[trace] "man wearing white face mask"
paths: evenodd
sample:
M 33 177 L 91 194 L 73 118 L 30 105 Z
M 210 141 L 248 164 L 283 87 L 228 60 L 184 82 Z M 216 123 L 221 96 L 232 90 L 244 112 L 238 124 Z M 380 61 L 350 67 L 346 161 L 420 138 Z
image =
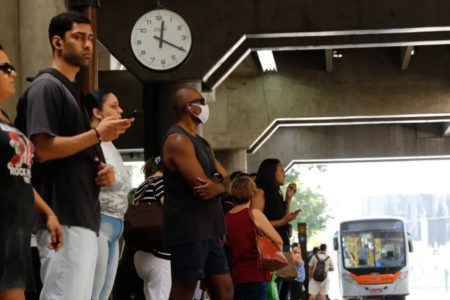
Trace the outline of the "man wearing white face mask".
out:
M 162 156 L 164 167 L 165 196 L 164 217 L 164 223 L 166 243 L 171 253 L 172 286 L 170 295 L 170 299 L 192 299 L 196 285 L 198 280 L 205 279 L 212 299 L 232 299 L 233 287 L 225 255 L 219 238 L 225 233 L 225 225 L 220 196 L 226 189 L 228 182 L 226 171 L 215 156 L 207 141 L 195 133 L 199 125 L 206 122 L 209 116 L 209 109 L 200 93 L 194 89 L 188 88 L 182 88 L 175 93 L 174 106 L 177 122 L 167 133 L 163 143 Z

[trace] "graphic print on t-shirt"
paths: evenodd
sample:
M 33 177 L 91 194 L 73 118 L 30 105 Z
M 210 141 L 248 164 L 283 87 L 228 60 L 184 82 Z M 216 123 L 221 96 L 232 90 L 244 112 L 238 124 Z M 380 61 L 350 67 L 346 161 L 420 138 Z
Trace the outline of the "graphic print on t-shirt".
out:
M 8 125 L 0 124 L 0 127 L 3 131 L 8 132 L 9 138 L 9 145 L 14 149 L 14 153 L 7 164 L 7 168 L 10 170 L 10 175 L 15 176 L 21 176 L 26 183 L 31 183 L 31 172 L 32 156 L 33 152 L 32 145 L 26 137 L 20 132 L 16 129 Z

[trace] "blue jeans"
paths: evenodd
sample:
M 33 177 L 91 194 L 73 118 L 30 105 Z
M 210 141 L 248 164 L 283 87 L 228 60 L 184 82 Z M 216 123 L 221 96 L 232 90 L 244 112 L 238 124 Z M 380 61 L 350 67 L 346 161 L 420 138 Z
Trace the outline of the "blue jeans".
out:
M 123 222 L 121 219 L 101 214 L 100 230 L 98 240 L 98 252 L 92 296 L 92 300 L 107 300 L 111 294 L 117 270 L 119 254 L 119 246 L 118 242 L 123 230 Z
M 234 290 L 234 300 L 266 300 L 267 298 L 267 294 L 268 282 L 263 281 L 261 282 L 256 282 L 246 283 L 235 285 Z

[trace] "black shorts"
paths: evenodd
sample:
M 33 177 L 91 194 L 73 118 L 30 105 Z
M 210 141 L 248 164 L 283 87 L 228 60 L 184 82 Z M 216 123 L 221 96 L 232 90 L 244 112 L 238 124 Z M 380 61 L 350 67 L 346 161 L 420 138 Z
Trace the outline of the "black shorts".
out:
M 229 273 L 229 269 L 223 247 L 218 237 L 180 244 L 170 247 L 171 259 L 171 268 L 172 278 L 177 279 L 186 279 L 199 280 L 209 276 L 216 275 L 227 274 Z

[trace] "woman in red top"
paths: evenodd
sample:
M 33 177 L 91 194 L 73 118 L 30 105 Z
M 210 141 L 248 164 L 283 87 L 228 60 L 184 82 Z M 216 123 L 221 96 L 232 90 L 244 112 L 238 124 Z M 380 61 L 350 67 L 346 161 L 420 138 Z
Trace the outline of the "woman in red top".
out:
M 268 282 L 270 279 L 270 273 L 262 270 L 257 267 L 257 251 L 255 237 L 254 226 L 255 226 L 282 249 L 282 239 L 262 212 L 256 209 L 249 209 L 249 204 L 257 189 L 253 180 L 248 175 L 240 175 L 233 180 L 231 186 L 231 194 L 236 204 L 225 216 L 227 231 L 228 232 L 226 238 L 231 250 L 232 258 L 232 274 L 234 286 L 234 300 L 262 300 L 266 299 Z M 251 218 L 250 214 L 252 214 L 254 221 Z

